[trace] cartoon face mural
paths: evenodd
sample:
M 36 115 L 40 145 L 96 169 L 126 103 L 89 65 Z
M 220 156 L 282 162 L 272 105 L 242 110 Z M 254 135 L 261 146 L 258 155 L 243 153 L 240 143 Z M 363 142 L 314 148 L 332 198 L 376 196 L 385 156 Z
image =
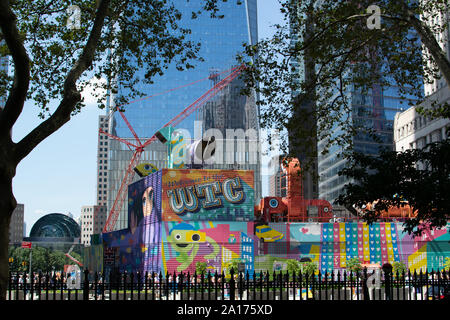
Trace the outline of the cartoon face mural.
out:
M 117 248 L 116 249 L 120 266 L 116 266 L 119 270 L 134 271 L 139 271 L 150 270 L 158 272 L 160 264 L 160 228 L 161 204 L 161 172 L 156 172 L 130 185 L 128 189 L 128 220 L 129 224 L 127 229 L 117 231 L 103 234 L 103 240 L 107 247 Z
M 194 229 L 194 227 L 186 223 L 180 223 L 170 230 L 168 240 L 171 244 L 173 249 L 178 253 L 177 260 L 180 264 L 177 268 L 178 273 L 188 268 L 197 256 L 200 244 L 209 243 L 213 248 L 213 252 L 204 256 L 205 259 L 214 259 L 219 252 L 219 246 L 214 240 L 206 235 L 206 233 Z
M 139 224 L 144 220 L 143 224 L 154 223 L 161 220 L 161 171 L 158 171 L 130 185 L 128 191 L 128 221 L 130 232 L 134 234 Z
M 163 223 L 162 248 L 163 264 L 162 269 L 169 273 L 174 272 L 190 272 L 192 275 L 196 270 L 196 266 L 197 262 L 206 262 L 208 271 L 214 272 L 216 271 L 221 272 L 226 270 L 232 260 L 237 259 L 244 261 L 246 265 L 246 269 L 252 272 L 254 261 L 254 248 L 255 238 L 246 235 L 251 233 L 253 228 L 252 224 L 233 222 L 223 224 L 216 222 L 206 221 L 204 222 L 179 223 L 169 222 Z

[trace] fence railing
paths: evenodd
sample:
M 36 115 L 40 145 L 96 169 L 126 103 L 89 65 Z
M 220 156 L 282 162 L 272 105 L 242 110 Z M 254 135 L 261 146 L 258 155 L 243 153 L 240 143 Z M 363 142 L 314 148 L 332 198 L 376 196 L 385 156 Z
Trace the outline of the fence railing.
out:
M 80 277 L 67 277 L 41 273 L 29 275 L 22 273 L 10 274 L 7 296 L 7 300 L 300 300 L 435 300 L 450 299 L 450 270 L 423 272 L 398 272 L 394 274 L 387 272 L 369 271 L 365 270 L 358 273 L 339 271 L 329 273 L 317 274 L 278 272 L 245 273 L 226 275 L 222 273 L 193 274 L 187 273 L 172 274 L 140 273 L 112 273 L 105 275 L 85 270 Z

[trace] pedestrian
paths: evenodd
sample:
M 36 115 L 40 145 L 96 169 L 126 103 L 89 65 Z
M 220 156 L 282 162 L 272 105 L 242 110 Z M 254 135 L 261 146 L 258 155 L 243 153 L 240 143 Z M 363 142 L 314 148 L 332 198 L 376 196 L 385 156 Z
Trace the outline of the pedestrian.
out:
M 103 276 L 101 272 L 100 272 L 98 277 L 97 288 L 97 296 L 100 298 L 98 299 L 103 298 L 104 289 L 103 286 Z

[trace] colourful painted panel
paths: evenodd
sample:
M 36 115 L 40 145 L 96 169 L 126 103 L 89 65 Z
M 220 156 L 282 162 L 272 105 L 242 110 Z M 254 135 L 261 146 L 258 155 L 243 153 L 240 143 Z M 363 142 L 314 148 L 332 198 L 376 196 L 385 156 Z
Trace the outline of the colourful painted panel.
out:
M 88 247 L 84 247 L 83 250 L 83 268 L 87 268 L 89 270 L 93 272 L 102 272 L 103 270 L 103 244 L 98 244 L 100 245 L 92 245 Z
M 145 220 L 144 224 L 155 223 L 161 221 L 161 205 L 162 183 L 162 171 L 157 171 L 136 182 L 129 185 L 128 190 L 128 223 L 130 231 L 133 233 L 143 220 Z
M 180 222 L 170 221 L 151 223 L 144 218 L 134 233 L 127 229 L 102 235 L 107 247 L 116 247 L 118 268 L 123 271 L 189 272 L 194 273 L 197 261 L 207 262 L 208 271 L 226 271 L 230 262 L 234 259 L 243 259 L 246 269 L 251 274 L 255 271 L 273 271 L 286 270 L 288 259 L 304 260 L 308 259 L 316 263 L 322 272 L 345 268 L 348 259 L 357 258 L 362 262 L 381 265 L 387 262 L 401 261 L 413 270 L 442 269 L 445 259 L 450 257 L 450 236 L 446 228 L 428 232 L 421 237 L 413 238 L 404 232 L 401 223 L 375 223 L 371 225 L 362 223 L 273 223 L 256 225 L 252 222 L 220 221 L 184 221 Z
M 182 169 L 178 170 L 170 169 L 162 169 L 162 221 L 253 221 L 254 215 L 254 180 L 253 171 L 233 170 L 196 170 Z
M 169 273 L 178 272 L 189 272 L 194 275 L 197 262 L 207 262 L 207 271 L 216 272 L 227 271 L 229 263 L 234 259 L 238 259 L 245 263 L 245 270 L 252 274 L 254 269 L 254 259 L 255 251 L 254 247 L 255 239 L 253 235 L 253 224 L 249 223 L 231 222 L 225 223 L 206 221 L 197 222 L 164 222 L 162 229 L 161 247 L 162 265 L 162 270 Z
M 391 223 L 375 223 L 371 225 L 364 223 L 323 223 L 321 233 L 321 248 L 320 267 L 322 272 L 329 271 L 346 267 L 346 261 L 353 258 L 357 258 L 362 263 L 377 263 L 381 265 L 388 262 L 392 264 L 395 261 L 400 261 L 398 242 L 397 224 Z

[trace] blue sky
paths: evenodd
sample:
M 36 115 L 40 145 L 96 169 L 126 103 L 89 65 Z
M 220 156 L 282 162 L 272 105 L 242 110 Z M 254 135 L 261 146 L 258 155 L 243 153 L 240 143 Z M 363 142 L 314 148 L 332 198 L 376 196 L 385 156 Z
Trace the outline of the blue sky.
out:
M 19 164 L 13 182 L 13 190 L 18 203 L 23 203 L 25 207 L 26 236 L 34 223 L 42 216 L 49 213 L 71 213 L 75 218 L 79 217 L 82 205 L 95 205 L 96 193 L 96 160 L 98 128 L 98 115 L 105 114 L 103 110 L 98 109 L 94 103 L 89 103 L 89 97 L 85 97 L 88 103 L 82 112 L 75 116 L 64 126 L 44 141 Z M 268 36 L 272 33 L 270 26 L 281 21 L 281 14 L 278 9 L 279 5 L 278 0 L 258 0 L 258 31 L 260 39 Z M 13 140 L 17 142 L 40 123 L 38 108 L 32 102 L 28 102 L 13 129 Z M 263 179 L 263 194 L 267 189 L 267 179 Z

